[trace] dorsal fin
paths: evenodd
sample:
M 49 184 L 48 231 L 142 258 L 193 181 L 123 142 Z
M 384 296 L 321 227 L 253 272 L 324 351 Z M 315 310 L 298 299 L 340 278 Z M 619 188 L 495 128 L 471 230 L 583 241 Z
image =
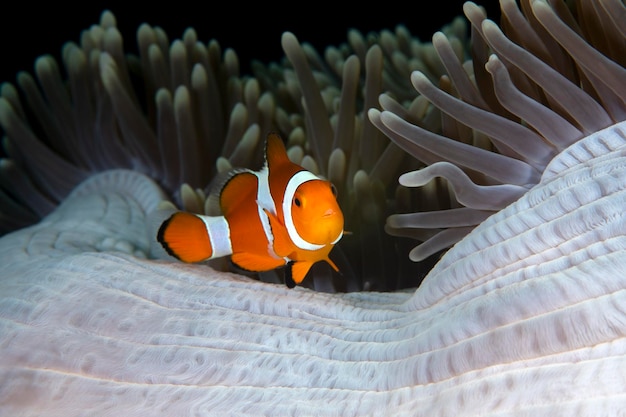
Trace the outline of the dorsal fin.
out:
M 265 155 L 266 163 L 270 171 L 275 167 L 285 163 L 289 163 L 291 162 L 288 157 L 285 146 L 281 138 L 277 132 L 273 132 L 268 133 L 265 149 Z
M 207 198 L 205 202 L 205 214 L 214 216 L 224 214 L 221 210 L 221 194 L 227 183 L 235 176 L 243 172 L 249 172 L 249 170 L 244 168 L 236 168 L 217 174 L 211 181 L 206 190 L 207 194 Z
M 282 206 L 286 187 L 293 175 L 299 171 L 305 170 L 304 168 L 292 162 L 289 158 L 284 144 L 280 136 L 274 132 L 269 132 L 266 143 L 266 163 L 268 171 L 268 180 L 271 196 L 274 200 L 277 216 L 283 222 L 283 210 Z
M 246 170 L 237 173 L 228 180 L 224 186 L 220 194 L 220 206 L 224 216 L 228 217 L 228 214 L 234 209 L 243 204 L 251 198 L 256 199 L 258 183 L 257 177 L 253 172 Z

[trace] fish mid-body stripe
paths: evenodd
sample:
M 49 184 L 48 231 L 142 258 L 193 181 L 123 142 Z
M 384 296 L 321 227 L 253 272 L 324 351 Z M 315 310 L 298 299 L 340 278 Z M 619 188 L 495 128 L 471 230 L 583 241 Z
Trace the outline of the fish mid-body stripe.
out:
M 270 257 L 277 259 L 284 259 L 286 264 L 291 260 L 288 258 L 283 258 L 277 255 L 273 249 L 274 239 L 270 223 L 269 218 L 265 211 L 266 210 L 275 215 L 276 213 L 276 206 L 270 191 L 269 182 L 269 170 L 267 166 L 257 172 L 253 172 L 256 176 L 258 180 L 257 199 L 258 213 L 259 219 L 262 225 L 268 243 L 267 250 Z
M 203 220 L 208 234 L 212 249 L 211 259 L 233 254 L 230 233 L 230 227 L 225 217 L 221 216 L 206 216 L 200 215 L 199 217 Z

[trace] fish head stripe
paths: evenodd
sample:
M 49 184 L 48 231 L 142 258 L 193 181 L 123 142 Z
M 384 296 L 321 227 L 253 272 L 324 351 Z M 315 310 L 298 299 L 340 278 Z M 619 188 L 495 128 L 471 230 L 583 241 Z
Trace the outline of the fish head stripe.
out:
M 271 213 L 276 215 L 282 221 L 284 214 L 282 203 L 285 196 L 285 190 L 289 182 L 297 172 L 305 169 L 289 159 L 286 149 L 282 140 L 278 134 L 274 132 L 270 132 L 266 141 L 265 156 L 265 167 L 259 172 L 267 177 L 262 180 L 266 181 L 262 191 L 260 189 L 257 200 L 263 204 Z M 259 178 L 259 188 L 261 188 L 261 178 Z
M 343 236 L 344 232 L 342 230 L 338 235 L 338 236 L 335 240 L 330 243 L 331 245 L 335 245 L 336 244 L 340 241 Z
M 314 244 L 303 239 L 298 232 L 294 224 L 292 214 L 292 201 L 298 187 L 305 182 L 313 180 L 320 180 L 320 178 L 309 171 L 303 170 L 293 175 L 287 184 L 282 203 L 282 207 L 284 218 L 284 223 L 290 238 L 297 247 L 304 250 L 310 250 L 312 251 L 321 249 L 326 245 L 320 244 Z

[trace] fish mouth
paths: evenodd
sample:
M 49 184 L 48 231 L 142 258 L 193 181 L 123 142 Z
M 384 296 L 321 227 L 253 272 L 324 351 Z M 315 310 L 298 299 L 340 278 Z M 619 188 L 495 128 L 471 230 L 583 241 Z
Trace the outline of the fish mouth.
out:
M 329 217 L 335 214 L 336 212 L 336 211 L 330 208 L 326 210 L 322 215 L 323 218 Z

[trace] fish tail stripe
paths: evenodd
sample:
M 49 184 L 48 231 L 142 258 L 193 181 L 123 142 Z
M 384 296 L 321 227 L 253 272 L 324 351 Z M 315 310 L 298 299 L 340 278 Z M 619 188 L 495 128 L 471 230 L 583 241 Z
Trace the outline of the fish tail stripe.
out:
M 295 227 L 291 211 L 292 204 L 292 200 L 298 187 L 305 182 L 312 180 L 319 180 L 319 177 L 309 171 L 303 170 L 296 173 L 289 181 L 286 187 L 282 204 L 285 226 L 292 241 L 298 248 L 311 251 L 318 250 L 324 247 L 324 245 L 311 243 L 302 238 Z
M 215 258 L 233 254 L 230 234 L 230 227 L 225 217 L 221 216 L 198 216 L 205 224 L 206 228 L 213 251 L 211 257 Z

